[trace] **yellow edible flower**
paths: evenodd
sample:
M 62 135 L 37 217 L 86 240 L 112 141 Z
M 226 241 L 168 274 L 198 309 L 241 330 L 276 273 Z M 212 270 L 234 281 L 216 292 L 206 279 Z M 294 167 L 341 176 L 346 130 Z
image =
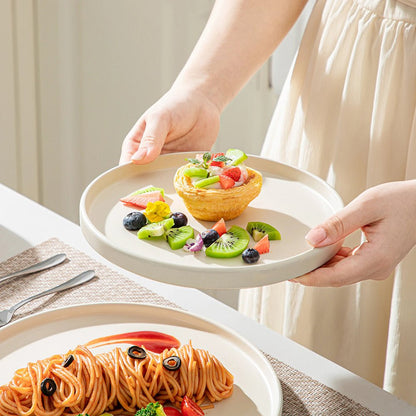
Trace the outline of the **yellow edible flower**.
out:
M 170 213 L 170 209 L 168 204 L 162 201 L 157 201 L 153 202 L 148 202 L 144 214 L 150 222 L 157 222 L 161 221 L 167 217 L 168 217 Z

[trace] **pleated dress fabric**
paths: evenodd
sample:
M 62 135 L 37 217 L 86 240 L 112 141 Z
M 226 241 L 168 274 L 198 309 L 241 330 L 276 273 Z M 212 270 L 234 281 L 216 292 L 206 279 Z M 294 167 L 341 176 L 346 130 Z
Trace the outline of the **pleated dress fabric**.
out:
M 324 179 L 338 191 L 346 204 L 367 188 L 381 183 L 416 178 L 416 0 L 318 0 L 314 7 L 296 58 L 280 97 L 268 131 L 262 151 L 263 156 L 304 169 Z M 310 288 L 288 282 L 255 289 L 245 289 L 240 292 L 240 311 L 415 405 L 416 401 L 416 249 L 414 249 L 397 268 L 394 275 L 384 281 L 367 281 L 341 288 Z

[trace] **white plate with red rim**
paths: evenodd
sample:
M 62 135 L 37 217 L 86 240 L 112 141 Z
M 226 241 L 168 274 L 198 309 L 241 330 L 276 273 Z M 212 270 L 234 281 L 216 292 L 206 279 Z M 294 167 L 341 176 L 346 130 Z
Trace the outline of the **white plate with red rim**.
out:
M 193 347 L 207 350 L 219 359 L 234 376 L 234 391 L 231 397 L 215 404 L 213 409 L 206 410 L 206 416 L 280 416 L 282 409 L 282 393 L 280 384 L 270 363 L 261 352 L 234 331 L 212 321 L 201 318 L 197 315 L 169 308 L 143 304 L 121 303 L 103 303 L 67 307 L 39 313 L 22 319 L 0 329 L 0 385 L 7 383 L 18 368 L 26 367 L 27 363 L 57 354 L 62 354 L 79 345 L 99 337 L 134 331 L 158 331 L 174 336 L 183 344 L 192 341 Z
M 196 220 L 188 212 L 182 200 L 175 192 L 173 178 L 177 168 L 186 163 L 186 158 L 195 156 L 194 152 L 163 155 L 148 165 L 125 164 L 109 170 L 93 180 L 83 193 L 80 203 L 80 221 L 82 232 L 91 246 L 100 254 L 113 263 L 137 274 L 166 283 L 203 289 L 260 287 L 300 276 L 322 265 L 335 255 L 341 243 L 322 248 L 312 248 L 304 238 L 309 229 L 320 223 L 343 207 L 342 199 L 326 182 L 311 174 L 287 165 L 256 156 L 249 156 L 244 164 L 261 172 L 263 176 L 263 186 L 260 194 L 238 218 L 226 222 L 227 226 L 236 225 L 245 228 L 248 222 L 257 221 L 268 223 L 279 230 L 282 238 L 271 242 L 271 252 L 261 256 L 258 263 L 250 265 L 244 263 L 241 256 L 229 259 L 217 259 L 208 257 L 202 252 L 192 254 L 181 250 L 172 250 L 165 241 L 138 240 L 135 232 L 129 232 L 123 226 L 123 218 L 134 209 L 125 206 L 119 199 L 141 188 L 151 185 L 165 189 L 165 198 L 172 212 L 182 212 L 187 215 L 189 223 L 198 233 L 212 227 L 214 223 Z M 256 243 L 251 239 L 249 248 Z

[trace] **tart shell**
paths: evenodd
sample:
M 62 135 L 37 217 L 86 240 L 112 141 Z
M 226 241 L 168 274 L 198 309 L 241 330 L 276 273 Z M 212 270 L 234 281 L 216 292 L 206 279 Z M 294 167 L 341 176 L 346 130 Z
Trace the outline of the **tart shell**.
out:
M 177 193 L 183 200 L 188 210 L 193 217 L 200 220 L 211 221 L 217 221 L 221 219 L 230 220 L 239 216 L 246 208 L 251 201 L 259 195 L 262 185 L 262 175 L 253 169 L 247 167 L 248 177 L 246 183 L 240 186 L 227 189 L 212 189 L 196 188 L 192 183 L 191 179 L 183 173 L 185 169 L 192 166 L 192 164 L 188 164 L 179 168 L 176 173 L 174 179 L 174 186 Z

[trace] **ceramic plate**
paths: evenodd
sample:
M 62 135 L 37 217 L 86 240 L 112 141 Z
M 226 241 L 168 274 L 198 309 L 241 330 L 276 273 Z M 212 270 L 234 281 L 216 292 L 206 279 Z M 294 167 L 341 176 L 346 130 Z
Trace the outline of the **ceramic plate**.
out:
M 343 206 L 342 200 L 330 186 L 317 177 L 289 166 L 259 157 L 249 156 L 245 164 L 263 173 L 263 185 L 261 193 L 238 218 L 227 222 L 228 227 L 234 224 L 245 228 L 248 221 L 261 221 L 272 225 L 280 231 L 282 240 L 271 242 L 271 252 L 263 255 L 257 264 L 247 265 L 240 256 L 230 259 L 217 259 L 206 257 L 203 251 L 193 255 L 182 250 L 171 250 L 165 241 L 138 240 L 136 233 L 125 230 L 122 223 L 124 216 L 133 210 L 119 202 L 120 198 L 140 188 L 150 185 L 164 188 L 166 200 L 169 204 L 172 212 L 183 212 L 188 215 L 190 225 L 199 232 L 212 227 L 213 223 L 196 220 L 187 212 L 182 200 L 174 191 L 173 178 L 177 168 L 185 163 L 185 158 L 194 156 L 194 153 L 177 153 L 162 156 L 152 163 L 142 166 L 131 164 L 115 167 L 95 179 L 84 191 L 80 204 L 80 217 L 81 229 L 90 245 L 99 253 L 112 262 L 137 274 L 167 283 L 197 288 L 238 288 L 264 286 L 299 276 L 320 266 L 330 259 L 339 249 L 339 244 L 324 248 L 312 249 L 306 242 L 304 237 L 308 230 L 324 220 Z M 255 245 L 253 239 L 249 245 Z
M 234 376 L 235 388 L 233 395 L 224 401 L 215 404 L 215 408 L 206 411 L 206 416 L 277 416 L 281 414 L 282 404 L 282 394 L 280 384 L 269 362 L 257 349 L 236 333 L 220 325 L 192 314 L 168 308 L 139 304 L 108 304 L 79 305 L 36 314 L 0 329 L 0 385 L 8 382 L 16 369 L 27 366 L 27 362 L 47 357 L 57 353 L 64 353 L 77 345 L 102 336 L 134 331 L 149 330 L 163 332 L 175 337 L 183 344 L 192 341 L 194 347 L 208 350 L 217 357 Z

